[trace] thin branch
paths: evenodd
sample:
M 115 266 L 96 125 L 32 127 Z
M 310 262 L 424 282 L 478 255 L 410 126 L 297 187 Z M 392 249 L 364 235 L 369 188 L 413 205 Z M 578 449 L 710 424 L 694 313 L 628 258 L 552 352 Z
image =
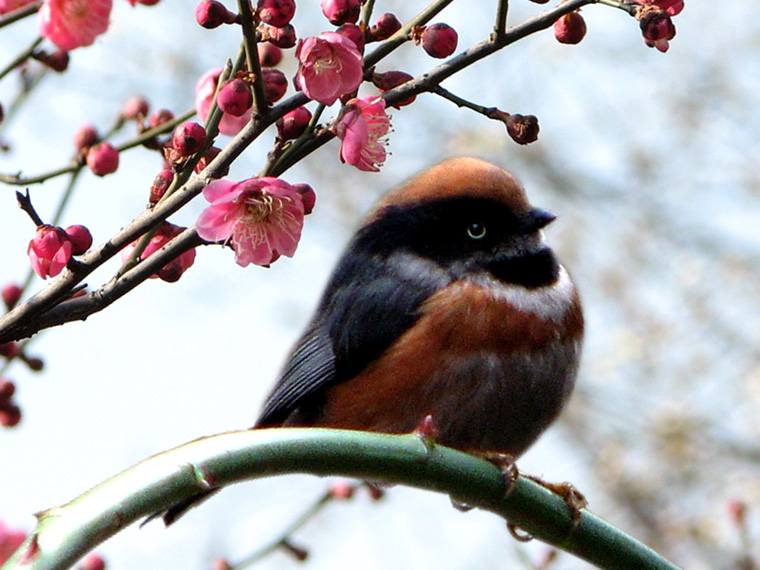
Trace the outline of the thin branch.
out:
M 268 104 L 264 87 L 264 81 L 258 56 L 256 34 L 256 25 L 255 18 L 249 0 L 238 0 L 238 6 L 243 34 L 248 71 L 252 72 L 255 76 L 253 87 L 254 106 L 255 114 L 263 113 L 266 109 Z
M 24 18 L 33 15 L 38 12 L 39 9 L 42 4 L 42 0 L 38 0 L 15 10 L 7 14 L 7 15 L 0 19 L 0 28 L 4 27 Z
M 505 33 L 507 21 L 509 2 L 509 0 L 499 0 L 497 11 L 495 27 L 494 28 L 494 39 L 498 39 Z
M 15 69 L 29 58 L 37 47 L 43 42 L 43 38 L 38 36 L 32 44 L 23 51 L 0 71 L 0 80 Z
M 150 458 L 90 490 L 67 504 L 39 513 L 37 527 L 4 566 L 2 570 L 62 570 L 69 567 L 90 550 L 133 523 L 211 486 L 223 486 L 249 479 L 289 473 L 309 473 L 317 475 L 338 475 L 403 484 L 447 494 L 456 501 L 495 513 L 532 536 L 569 552 L 602 568 L 620 570 L 679 570 L 675 566 L 639 542 L 585 510 L 574 520 L 564 499 L 529 479 L 520 477 L 507 484 L 502 472 L 493 464 L 481 458 L 437 445 L 426 445 L 417 435 L 389 435 L 346 430 L 280 428 L 234 432 L 201 439 Z

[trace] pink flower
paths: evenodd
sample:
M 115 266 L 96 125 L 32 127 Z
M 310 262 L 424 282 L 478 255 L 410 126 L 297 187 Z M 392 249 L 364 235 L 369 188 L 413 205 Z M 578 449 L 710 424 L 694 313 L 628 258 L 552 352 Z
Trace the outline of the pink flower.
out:
M 229 243 L 236 253 L 235 260 L 242 267 L 252 264 L 267 266 L 281 255 L 292 257 L 300 239 L 304 216 L 304 199 L 297 189 L 286 182 L 272 177 L 259 177 L 245 180 L 237 183 L 229 180 L 217 180 L 206 186 L 203 192 L 206 199 L 212 204 L 202 212 L 196 223 L 196 231 L 201 238 L 208 241 Z
M 0 15 L 3 15 L 27 5 L 35 0 L 0 0 Z
M 196 85 L 195 108 L 201 121 L 205 121 L 211 107 L 219 78 L 222 72 L 221 68 L 216 68 L 208 71 L 201 76 Z M 235 135 L 249 122 L 252 112 L 250 109 L 239 116 L 234 116 L 227 113 L 224 113 L 219 124 L 219 131 L 223 134 L 231 136 Z
M 35 236 L 30 242 L 27 250 L 33 270 L 41 278 L 53 277 L 58 275 L 68 263 L 71 257 L 73 248 L 71 240 L 61 228 L 48 225 L 42 225 L 37 228 Z
M 670 16 L 674 16 L 680 13 L 684 7 L 684 0 L 634 0 L 637 4 L 654 6 L 663 10 Z
M 4 564 L 18 548 L 23 543 L 26 538 L 26 532 L 19 530 L 14 530 L 9 527 L 0 519 L 0 565 Z M 0 379 L 0 386 L 2 383 L 2 379 Z
M 154 274 L 150 276 L 151 279 L 159 278 L 167 282 L 176 282 L 188 268 L 193 265 L 196 255 L 195 247 L 182 253 L 176 258 L 165 265 Z M 147 258 L 157 251 L 186 229 L 167 222 L 163 222 L 151 239 L 140 256 L 141 261 Z M 128 260 L 135 248 L 137 240 L 124 248 L 121 252 L 121 258 L 123 263 Z
M 363 78 L 363 59 L 354 42 L 343 35 L 335 32 L 325 32 L 317 37 L 310 37 L 302 41 L 297 47 L 296 54 L 300 64 L 296 77 L 296 83 L 309 98 L 330 106 L 342 95 L 352 92 L 358 88 Z
M 381 98 L 374 96 L 367 96 L 351 99 L 347 104 L 341 121 L 334 127 L 334 131 L 341 141 L 340 157 L 342 161 L 350 164 L 361 170 L 377 172 L 386 158 L 385 141 L 383 137 L 388 133 L 390 126 L 390 119 L 385 110 L 385 101 Z
M 91 45 L 97 36 L 105 32 L 108 26 L 112 0 L 45 0 L 39 10 L 37 23 L 40 34 L 62 49 L 71 50 L 78 47 Z
M 669 41 L 675 37 L 676 33 L 675 27 L 670 17 L 665 13 L 658 10 L 648 11 L 643 13 L 640 21 L 640 26 L 646 45 L 650 47 L 654 47 L 661 52 L 667 52 L 669 48 Z

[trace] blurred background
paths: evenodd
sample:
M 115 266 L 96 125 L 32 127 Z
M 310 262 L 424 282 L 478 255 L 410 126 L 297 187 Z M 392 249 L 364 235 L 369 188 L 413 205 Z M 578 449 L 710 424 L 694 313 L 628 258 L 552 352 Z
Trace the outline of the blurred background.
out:
M 591 511 L 627 531 L 686 568 L 757 568 L 760 494 L 760 158 L 760 19 L 753 2 L 687 2 L 667 55 L 645 47 L 637 23 L 621 11 L 600 5 L 583 8 L 589 34 L 577 47 L 558 44 L 550 30 L 527 38 L 449 79 L 444 86 L 462 97 L 506 111 L 539 116 L 540 141 L 523 148 L 510 141 L 502 125 L 428 94 L 393 115 L 390 156 L 380 173 L 363 173 L 339 162 L 335 140 L 284 175 L 286 181 L 311 183 L 319 196 L 295 258 L 278 260 L 270 269 L 237 267 L 229 250 L 201 247 L 194 266 L 175 285 L 152 280 L 85 323 L 72 323 L 37 336 L 28 350 L 46 361 L 42 374 L 16 364 L 5 374 L 15 382 L 24 417 L 18 427 L 0 430 L 0 516 L 9 526 L 33 529 L 33 512 L 66 502 L 97 483 L 147 457 L 200 436 L 251 426 L 291 347 L 311 315 L 331 268 L 361 217 L 383 192 L 448 155 L 477 155 L 514 171 L 535 203 L 560 215 L 546 234 L 581 290 L 587 322 L 585 353 L 575 396 L 558 423 L 518 462 L 521 469 L 555 481 L 571 481 L 587 495 Z M 0 172 L 35 174 L 66 164 L 73 152 L 72 132 L 87 121 L 106 131 L 129 96 L 144 94 L 154 109 L 166 107 L 178 114 L 192 106 L 196 78 L 236 53 L 236 30 L 205 31 L 195 24 L 192 3 L 132 7 L 116 0 L 109 30 L 94 46 L 74 51 L 66 74 L 48 74 L 23 109 L 3 127 Z M 377 503 L 361 492 L 351 501 L 331 504 L 292 538 L 310 554 L 304 565 L 282 550 L 259 562 L 258 568 L 406 568 L 435 570 L 541 567 L 550 548 L 537 542 L 519 544 L 508 535 L 503 521 L 486 512 L 455 512 L 446 496 L 398 487 Z M 216 556 L 237 561 L 275 537 L 333 482 L 303 475 L 248 482 L 224 491 L 168 530 L 158 523 L 128 529 L 97 549 L 112 567 L 208 569 Z M 99 244 L 142 211 L 160 162 L 158 155 L 138 150 L 122 154 L 119 172 L 100 180 L 86 171 L 62 223 L 87 225 Z M 0 283 L 23 280 L 28 270 L 26 246 L 35 228 L 16 206 L 13 187 L 0 187 Z M 437 18 L 457 28 L 460 51 L 487 37 L 493 26 L 496 3 L 454 3 Z M 36 34 L 33 19 L 1 30 L 0 61 L 6 62 L 31 43 Z M 437 63 L 409 44 L 382 63 L 378 70 L 403 69 L 417 76 Z M 251 177 L 262 167 L 274 133 L 253 145 L 232 168 L 231 178 Z M 302 38 L 329 28 L 315 1 L 299 3 L 294 25 Z M 29 190 L 43 219 L 53 211 L 66 182 L 58 178 Z M 378 1 L 375 12 L 391 11 L 407 22 L 424 3 Z M 526 0 L 512 0 L 509 21 L 514 25 L 542 8 Z M 204 206 L 198 199 L 171 221 L 190 226 Z M 0 101 L 7 105 L 19 87 L 11 76 L 0 83 Z M 551 568 L 587 568 L 587 564 L 560 553 Z M 118 266 L 112 262 L 91 276 L 91 287 L 107 281 Z M 296 67 L 288 56 L 281 68 L 291 78 Z

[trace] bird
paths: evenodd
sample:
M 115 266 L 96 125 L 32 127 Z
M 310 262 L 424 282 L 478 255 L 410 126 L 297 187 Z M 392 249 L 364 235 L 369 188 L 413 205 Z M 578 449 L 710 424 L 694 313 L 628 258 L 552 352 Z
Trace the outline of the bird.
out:
M 434 424 L 436 444 L 483 456 L 506 456 L 515 459 L 524 453 L 556 418 L 570 397 L 578 372 L 584 329 L 582 305 L 574 283 L 549 246 L 543 231 L 557 216 L 530 204 L 523 186 L 510 172 L 477 157 L 456 157 L 433 166 L 381 198 L 355 232 L 329 280 L 314 315 L 292 351 L 282 373 L 266 401 L 253 429 L 289 426 L 335 428 L 395 434 L 413 432 L 428 416 Z M 163 512 L 166 525 L 207 494 L 207 490 Z

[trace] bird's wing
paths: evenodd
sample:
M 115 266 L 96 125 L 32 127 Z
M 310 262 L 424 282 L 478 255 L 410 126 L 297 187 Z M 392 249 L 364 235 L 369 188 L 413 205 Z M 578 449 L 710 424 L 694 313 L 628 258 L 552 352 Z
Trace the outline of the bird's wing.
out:
M 280 425 L 296 410 L 309 405 L 319 406 L 319 398 L 325 388 L 353 377 L 379 356 L 417 320 L 419 306 L 441 284 L 420 275 L 410 275 L 408 271 L 400 271 L 393 259 L 357 259 L 347 258 L 339 265 L 328 287 L 315 317 L 296 346 L 282 376 L 267 401 L 256 426 Z

